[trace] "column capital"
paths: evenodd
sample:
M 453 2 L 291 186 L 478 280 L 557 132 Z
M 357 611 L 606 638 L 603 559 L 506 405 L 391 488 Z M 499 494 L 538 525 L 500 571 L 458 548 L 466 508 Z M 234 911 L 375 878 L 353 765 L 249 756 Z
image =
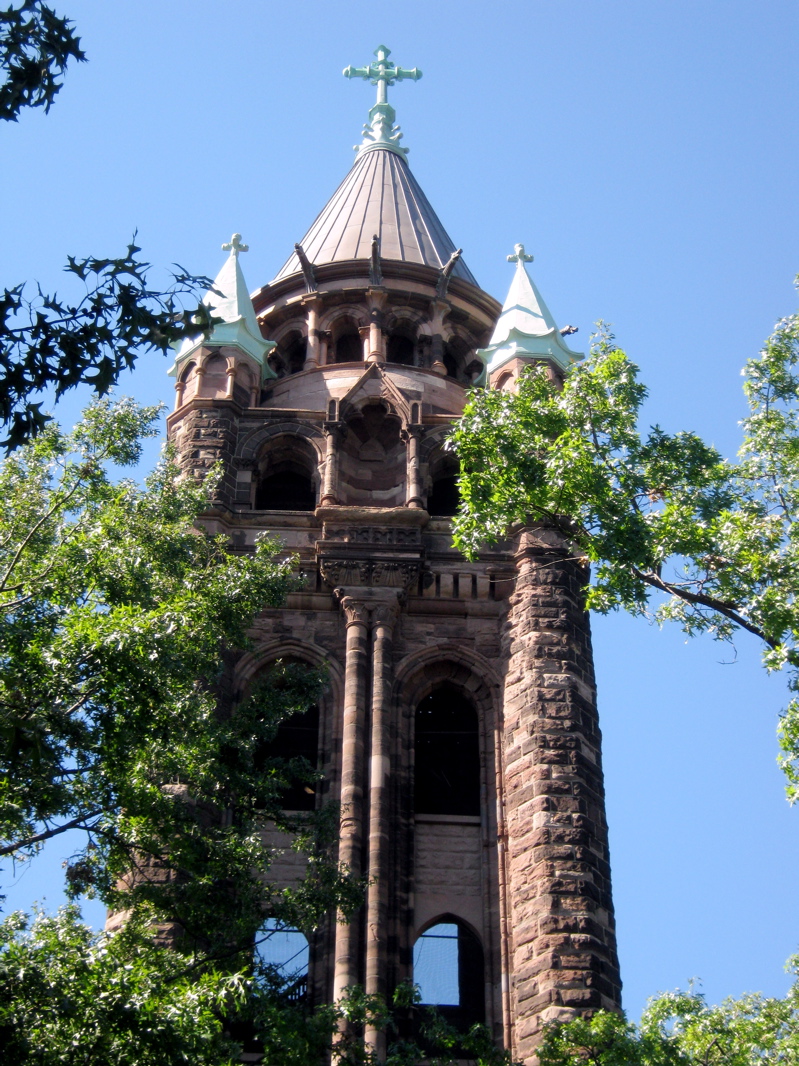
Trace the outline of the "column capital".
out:
M 416 439 L 417 441 L 424 435 L 426 428 L 424 425 L 416 423 L 409 423 L 401 430 L 400 435 L 401 439 L 406 442 L 412 439 Z
M 348 425 L 342 421 L 325 421 L 322 426 L 324 434 L 329 437 L 332 437 L 336 440 L 341 440 L 344 436 Z
M 393 630 L 398 618 L 400 609 L 399 594 L 391 599 L 380 602 L 374 605 L 372 609 L 372 619 L 373 627 L 383 626 Z
M 350 595 L 342 588 L 335 588 L 334 593 L 345 615 L 346 625 L 348 628 L 352 625 L 368 625 L 370 616 L 370 609 L 364 601 L 356 599 Z

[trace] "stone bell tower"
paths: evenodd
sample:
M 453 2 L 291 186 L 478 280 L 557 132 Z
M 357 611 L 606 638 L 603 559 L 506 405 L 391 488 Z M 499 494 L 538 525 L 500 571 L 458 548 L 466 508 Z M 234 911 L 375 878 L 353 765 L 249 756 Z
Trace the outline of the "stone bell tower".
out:
M 168 426 L 185 468 L 199 474 L 220 459 L 225 473 L 205 522 L 245 552 L 263 530 L 278 534 L 299 560 L 307 583 L 283 608 L 266 610 L 254 626 L 254 648 L 237 662 L 237 692 L 279 657 L 327 666 L 331 686 L 317 709 L 285 724 L 276 741 L 282 754 L 305 754 L 325 774 L 317 795 L 286 794 L 289 810 L 332 801 L 341 804 L 339 859 L 369 879 L 366 904 L 350 924 L 331 920 L 311 937 L 305 993 L 313 1003 L 332 999 L 356 982 L 384 996 L 408 978 L 457 1025 L 482 1021 L 517 1058 L 531 1062 L 542 1022 L 619 1005 L 620 990 L 610 886 L 598 724 L 588 621 L 582 606 L 585 574 L 553 530 L 531 526 L 469 564 L 451 545 L 451 519 L 457 507 L 457 461 L 444 444 L 471 387 L 511 388 L 526 363 L 543 362 L 560 377 L 575 359 L 526 271 L 524 249 L 517 245 L 515 277 L 504 309 L 479 287 L 408 167 L 386 87 L 422 74 L 393 65 L 383 45 L 370 65 L 343 72 L 378 86 L 354 165 L 273 281 L 249 296 L 241 272 L 239 235 L 208 299 L 222 321 L 208 339 L 184 344 L 175 361 L 176 407 Z M 301 857 L 287 851 L 269 873 L 288 884 L 302 875 Z M 366 1041 L 382 1053 L 382 1034 L 368 1031 Z

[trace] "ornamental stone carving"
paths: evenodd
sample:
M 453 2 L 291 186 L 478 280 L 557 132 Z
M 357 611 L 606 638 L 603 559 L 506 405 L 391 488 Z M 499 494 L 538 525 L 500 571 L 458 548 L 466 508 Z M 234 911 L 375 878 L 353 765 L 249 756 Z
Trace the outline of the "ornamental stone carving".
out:
M 420 560 L 360 560 L 327 557 L 321 559 L 319 565 L 320 571 L 325 582 L 334 588 L 345 586 L 367 587 L 382 586 L 400 589 L 409 589 L 418 579 L 421 567 Z

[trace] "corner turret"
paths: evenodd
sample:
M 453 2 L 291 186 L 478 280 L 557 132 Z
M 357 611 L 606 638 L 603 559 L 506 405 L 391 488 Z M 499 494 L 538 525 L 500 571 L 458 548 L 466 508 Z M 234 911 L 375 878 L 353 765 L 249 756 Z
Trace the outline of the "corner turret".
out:
M 264 380 L 276 376 L 266 359 L 276 345 L 262 336 L 239 262 L 239 253 L 248 251 L 248 245 L 241 243 L 241 234 L 234 233 L 230 241 L 222 245 L 230 254 L 202 301 L 216 321 L 208 337 L 200 335 L 182 341 L 169 374 L 176 377 L 176 410 L 192 395 L 233 397 L 237 384 L 247 390 L 244 406 L 256 403 Z M 207 372 L 214 369 L 219 381 L 212 381 Z
M 572 326 L 560 331 L 540 292 L 528 274 L 525 263 L 533 261 L 533 256 L 525 253 L 524 245 L 516 244 L 514 254 L 507 256 L 508 262 L 516 262 L 516 270 L 505 302 L 488 346 L 476 353 L 486 364 L 490 383 L 494 387 L 508 387 L 527 364 L 545 362 L 560 376 L 584 356 L 568 348 L 563 339 L 564 332 L 576 332 Z

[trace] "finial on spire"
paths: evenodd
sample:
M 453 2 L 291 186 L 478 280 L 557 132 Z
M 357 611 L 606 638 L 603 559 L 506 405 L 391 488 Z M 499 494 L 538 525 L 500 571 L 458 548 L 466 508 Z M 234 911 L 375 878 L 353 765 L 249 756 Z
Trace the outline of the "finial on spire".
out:
M 533 256 L 525 253 L 524 244 L 518 243 L 514 247 L 515 254 L 507 256 L 507 262 L 532 262 L 534 258 Z
M 409 150 L 398 145 L 402 135 L 399 127 L 394 125 L 396 113 L 387 100 L 387 86 L 406 79 L 417 80 L 422 77 L 422 71 L 417 68 L 412 69 L 399 67 L 389 60 L 390 50 L 384 45 L 379 45 L 374 54 L 378 60 L 366 66 L 357 68 L 350 65 L 343 69 L 343 75 L 349 79 L 362 78 L 377 86 L 377 99 L 369 113 L 369 123 L 364 125 L 364 140 L 361 145 L 355 146 L 356 150 L 360 152 L 376 146 L 388 148 L 404 156 Z
M 221 247 L 222 250 L 229 251 L 232 257 L 237 258 L 240 252 L 246 252 L 249 250 L 249 246 L 241 242 L 241 233 L 234 233 L 231 238 L 230 242 L 223 243 Z

